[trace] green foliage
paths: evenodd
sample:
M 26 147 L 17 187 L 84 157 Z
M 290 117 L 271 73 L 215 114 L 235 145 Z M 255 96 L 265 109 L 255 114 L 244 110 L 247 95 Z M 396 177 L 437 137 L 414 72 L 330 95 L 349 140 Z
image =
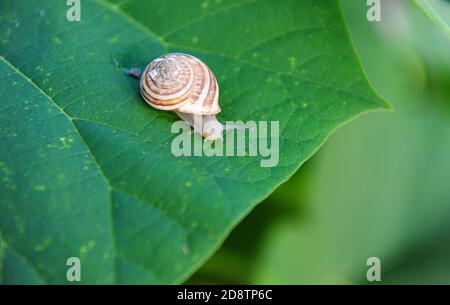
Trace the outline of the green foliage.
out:
M 450 40 L 450 1 L 446 0 L 411 0 L 430 20 L 444 32 Z
M 350 41 L 337 1 L 294 0 L 228 1 L 127 1 L 120 5 L 103 1 L 82 1 L 81 22 L 67 22 L 65 1 L 24 1 L 2 0 L 0 4 L 0 108 L 0 200 L 1 280 L 6 283 L 66 283 L 66 259 L 75 256 L 81 258 L 83 283 L 167 283 L 180 282 L 193 272 L 221 243 L 228 233 L 253 207 L 293 174 L 320 146 L 334 129 L 362 112 L 389 107 L 369 86 Z M 176 119 L 176 115 L 150 108 L 141 100 L 137 81 L 122 73 L 122 67 L 143 67 L 152 59 L 164 53 L 174 51 L 191 53 L 204 60 L 216 74 L 221 88 L 221 120 L 280 121 L 280 164 L 273 168 L 261 168 L 256 157 L 176 158 L 170 153 L 171 125 Z
M 366 260 L 373 255 L 381 259 L 381 283 L 450 284 L 450 224 L 448 220 L 450 216 L 450 106 L 450 40 L 406 1 L 383 1 L 382 23 L 368 23 L 364 14 L 367 8 L 365 1 L 342 0 L 344 12 L 356 46 L 371 81 L 379 93 L 394 104 L 394 113 L 373 113 L 340 129 L 321 150 L 295 175 L 249 215 L 230 236 L 221 250 L 191 279 L 189 283 L 351 283 L 366 284 Z M 231 268 L 236 265 L 243 266 L 240 274 Z

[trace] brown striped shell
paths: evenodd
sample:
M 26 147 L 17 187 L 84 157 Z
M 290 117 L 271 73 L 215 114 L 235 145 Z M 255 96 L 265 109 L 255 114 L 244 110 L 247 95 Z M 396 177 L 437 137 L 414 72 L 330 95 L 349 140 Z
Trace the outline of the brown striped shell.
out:
M 159 57 L 152 61 L 146 68 L 141 77 L 140 83 L 141 93 L 146 102 L 153 107 L 162 110 L 174 110 L 184 113 L 203 115 L 214 115 L 221 111 L 218 103 L 219 89 L 215 76 L 207 66 L 200 60 L 190 55 L 178 53 L 171 53 Z

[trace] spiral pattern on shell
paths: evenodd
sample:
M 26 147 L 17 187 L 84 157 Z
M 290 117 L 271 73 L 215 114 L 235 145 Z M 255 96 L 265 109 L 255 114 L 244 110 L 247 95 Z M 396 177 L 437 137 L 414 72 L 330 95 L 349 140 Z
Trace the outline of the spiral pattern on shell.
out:
M 214 115 L 221 111 L 218 102 L 219 90 L 216 78 L 207 65 L 197 58 L 190 55 L 178 53 L 171 53 L 157 58 L 148 65 L 141 77 L 140 85 L 141 93 L 146 102 L 153 107 L 162 110 L 174 110 L 185 113 L 204 115 Z

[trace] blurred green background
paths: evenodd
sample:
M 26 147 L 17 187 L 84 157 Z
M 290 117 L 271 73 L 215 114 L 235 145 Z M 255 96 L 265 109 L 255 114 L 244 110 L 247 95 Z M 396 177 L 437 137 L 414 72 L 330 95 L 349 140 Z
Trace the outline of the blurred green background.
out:
M 263 284 L 300 283 L 366 283 L 367 259 L 373 256 L 381 259 L 381 283 L 450 283 L 450 41 L 407 0 L 382 1 L 382 21 L 370 23 L 366 18 L 366 1 L 343 0 L 342 7 L 353 41 L 370 80 L 378 93 L 395 106 L 395 112 L 368 113 L 338 130 L 312 159 L 307 162 L 293 177 L 262 203 L 234 230 L 222 247 L 187 283 Z

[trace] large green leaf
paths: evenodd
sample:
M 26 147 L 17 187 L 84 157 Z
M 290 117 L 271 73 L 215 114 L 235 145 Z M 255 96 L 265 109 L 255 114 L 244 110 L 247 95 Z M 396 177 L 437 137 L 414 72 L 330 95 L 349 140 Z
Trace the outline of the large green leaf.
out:
M 450 0 L 411 0 L 430 20 L 444 32 L 450 40 Z
M 315 152 L 334 129 L 362 112 L 388 107 L 371 89 L 357 59 L 336 1 L 295 0 L 225 1 L 126 1 L 120 6 L 103 1 L 81 1 L 81 22 L 67 22 L 65 1 L 24 1 L 2 0 L 0 22 L 0 99 L 1 103 L 0 138 L 0 206 L 1 266 L 3 282 L 66 283 L 66 259 L 73 256 L 81 258 L 82 283 L 169 283 L 182 281 L 198 267 L 220 244 L 234 225 L 258 203 L 297 170 L 301 164 Z M 143 66 L 156 56 L 173 51 L 182 51 L 196 55 L 208 63 L 218 78 L 221 89 L 221 120 L 275 120 L 280 122 L 280 163 L 274 168 L 260 168 L 260 157 L 174 157 L 171 153 L 171 125 L 176 119 L 176 115 L 149 108 L 140 98 L 137 81 L 123 74 L 121 67 Z

